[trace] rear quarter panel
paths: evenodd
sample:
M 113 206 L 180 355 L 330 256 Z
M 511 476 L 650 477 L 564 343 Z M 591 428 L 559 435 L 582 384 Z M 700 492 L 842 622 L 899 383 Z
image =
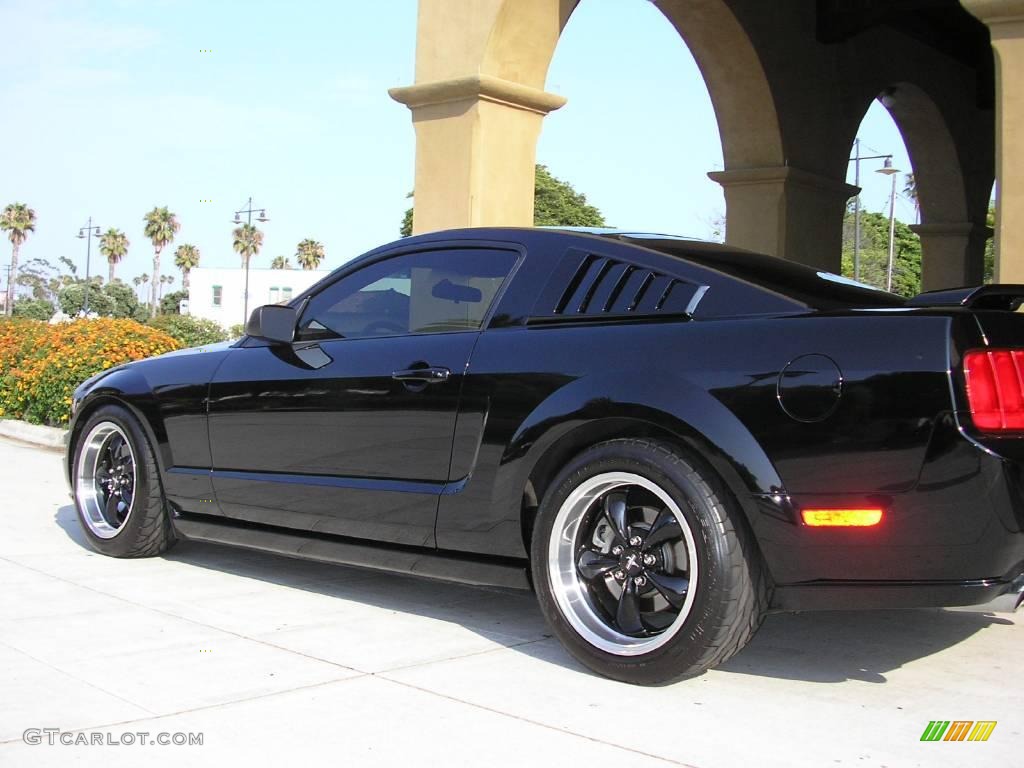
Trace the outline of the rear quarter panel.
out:
M 530 470 L 556 436 L 598 419 L 625 418 L 647 421 L 683 438 L 698 434 L 735 469 L 735 493 L 753 498 L 778 494 L 899 493 L 915 486 L 936 418 L 950 409 L 948 317 L 865 312 L 834 316 L 810 315 L 769 318 L 502 329 L 484 332 L 471 360 L 453 458 L 452 477 L 458 491 L 442 499 L 437 532 L 439 546 L 513 556 L 525 555 L 519 521 L 523 486 Z M 843 379 L 839 404 L 829 418 L 816 423 L 799 423 L 785 414 L 778 401 L 779 375 L 791 360 L 811 352 L 829 356 L 842 369 Z M 753 518 L 755 530 L 767 524 Z

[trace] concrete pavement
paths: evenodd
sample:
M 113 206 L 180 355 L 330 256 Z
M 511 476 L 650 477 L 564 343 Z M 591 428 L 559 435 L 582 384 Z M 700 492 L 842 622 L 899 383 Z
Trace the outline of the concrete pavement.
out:
M 827 613 L 771 616 L 750 647 L 722 668 L 696 679 L 658 689 L 637 688 L 597 678 L 580 667 L 550 638 L 532 596 L 377 574 L 213 546 L 183 543 L 160 559 L 116 560 L 92 553 L 83 538 L 61 474 L 59 454 L 0 440 L 0 586 L 0 765 L 129 764 L 299 764 L 319 758 L 346 765 L 540 766 L 589 764 L 723 766 L 1013 766 L 1024 759 L 1024 615 L 944 610 Z M 918 740 L 930 720 L 998 720 L 988 743 L 923 743 Z M 74 731 L 53 745 L 23 743 L 26 729 Z M 149 745 L 161 734 L 202 734 L 202 745 Z

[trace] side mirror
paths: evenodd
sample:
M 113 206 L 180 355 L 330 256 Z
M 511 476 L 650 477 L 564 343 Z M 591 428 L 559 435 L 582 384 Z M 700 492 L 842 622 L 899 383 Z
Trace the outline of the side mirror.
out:
M 279 305 L 264 305 L 253 310 L 246 326 L 246 335 L 268 340 L 275 343 L 288 344 L 293 343 L 298 319 L 296 310 L 292 307 Z

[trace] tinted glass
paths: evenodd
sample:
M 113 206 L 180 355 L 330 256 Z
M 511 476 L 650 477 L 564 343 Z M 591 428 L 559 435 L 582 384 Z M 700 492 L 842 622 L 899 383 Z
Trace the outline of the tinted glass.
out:
M 311 298 L 299 322 L 299 339 L 352 338 L 473 330 L 479 329 L 493 301 L 516 261 L 516 254 L 507 250 L 457 249 L 423 252 L 399 256 L 372 264 L 336 282 Z
M 906 302 L 902 297 L 826 272 L 821 271 L 784 259 L 747 252 L 731 252 L 725 248 L 682 240 L 623 235 L 619 239 L 659 251 L 732 276 L 814 309 L 825 310 L 876 307 L 902 307 Z

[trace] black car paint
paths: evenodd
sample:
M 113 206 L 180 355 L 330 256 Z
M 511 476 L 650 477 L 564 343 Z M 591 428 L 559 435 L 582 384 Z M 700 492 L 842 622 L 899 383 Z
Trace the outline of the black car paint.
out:
M 827 282 L 804 268 L 704 243 L 536 230 L 478 229 L 409 238 L 350 262 L 291 303 L 299 309 L 309 294 L 377 259 L 428 248 L 512 248 L 523 256 L 493 307 L 486 330 L 280 346 L 249 337 L 230 347 L 186 351 L 125 366 L 79 389 L 72 436 L 94 405 L 121 402 L 139 416 L 155 448 L 165 487 L 181 534 L 307 556 L 477 582 L 526 587 L 525 562 L 535 506 L 561 464 L 587 446 L 614 436 L 652 436 L 684 445 L 716 469 L 746 515 L 772 576 L 778 608 L 963 604 L 989 600 L 1024 569 L 1023 439 L 980 436 L 966 416 L 960 357 L 968 348 L 1024 341 L 1024 318 L 1005 312 L 973 312 L 957 307 L 910 307 L 888 295 Z M 692 284 L 701 298 L 689 312 L 642 316 L 556 313 L 551 297 L 564 291 L 565 264 L 583 253 L 608 262 L 591 267 L 605 275 L 625 262 Z M 873 529 L 812 530 L 798 522 L 801 506 L 882 504 L 886 521 Z M 454 372 L 446 383 L 411 390 L 389 376 L 394 369 L 440 364 Z M 840 378 L 822 374 L 822 360 L 800 367 L 809 354 L 834 362 Z M 331 362 L 309 366 L 310 349 Z

